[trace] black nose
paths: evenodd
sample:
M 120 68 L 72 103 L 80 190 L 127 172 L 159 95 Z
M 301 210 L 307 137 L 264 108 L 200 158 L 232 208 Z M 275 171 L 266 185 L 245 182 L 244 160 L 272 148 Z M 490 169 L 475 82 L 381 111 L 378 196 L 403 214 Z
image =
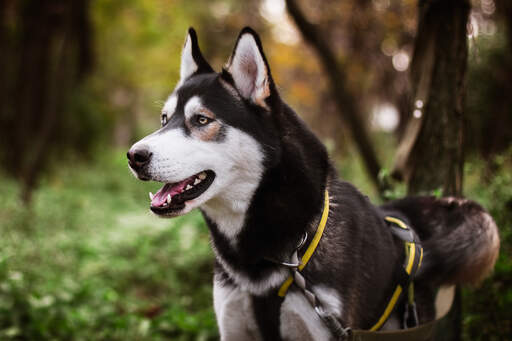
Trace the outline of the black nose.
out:
M 144 148 L 139 148 L 135 149 L 131 148 L 127 153 L 127 157 L 129 161 L 130 166 L 134 169 L 137 170 L 148 164 L 151 158 L 152 154 L 151 152 Z

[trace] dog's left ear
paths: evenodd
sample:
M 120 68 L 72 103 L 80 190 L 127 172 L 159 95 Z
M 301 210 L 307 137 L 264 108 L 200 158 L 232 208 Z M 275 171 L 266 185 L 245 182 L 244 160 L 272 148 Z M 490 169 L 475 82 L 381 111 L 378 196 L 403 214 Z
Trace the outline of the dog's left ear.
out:
M 214 72 L 212 68 L 204 58 L 200 50 L 198 43 L 197 35 L 194 29 L 191 27 L 188 31 L 184 46 L 182 51 L 181 58 L 180 79 L 179 83 L 182 83 L 189 78 L 194 74 L 205 73 L 209 73 Z
M 256 104 L 266 108 L 265 100 L 269 97 L 274 89 L 273 81 L 271 76 L 269 67 L 262 48 L 260 40 L 256 32 L 247 26 L 240 33 L 232 54 L 226 66 L 226 70 L 231 75 L 234 85 L 242 97 L 246 98 Z

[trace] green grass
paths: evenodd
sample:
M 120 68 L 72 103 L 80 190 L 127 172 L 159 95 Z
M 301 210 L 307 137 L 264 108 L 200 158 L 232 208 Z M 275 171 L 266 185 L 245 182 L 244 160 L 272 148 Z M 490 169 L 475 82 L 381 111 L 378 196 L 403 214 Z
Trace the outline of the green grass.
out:
M 218 338 L 212 306 L 212 277 L 213 259 L 206 227 L 198 211 L 178 219 L 159 219 L 148 211 L 148 191 L 156 191 L 158 184 L 139 182 L 127 170 L 124 151 L 107 151 L 100 153 L 102 158 L 89 162 L 71 162 L 53 170 L 43 181 L 34 195 L 33 205 L 29 208 L 18 200 L 19 185 L 5 178 L 0 179 L 0 340 L 214 340 Z M 512 150 L 492 161 L 492 167 L 481 161 L 468 161 L 466 169 L 465 194 L 483 204 L 494 216 L 501 230 L 502 247 L 495 272 L 480 288 L 464 290 L 464 340 L 505 340 L 512 332 L 510 322 L 512 297 Z M 363 188 L 371 188 L 359 162 L 350 157 L 338 165 L 344 178 Z
M 131 176 L 127 168 L 124 153 L 108 153 L 103 159 L 88 165 L 68 166 L 54 170 L 35 193 L 33 205 L 29 210 L 17 198 L 18 185 L 2 178 L 0 188 L 0 233 L 0 339 L 51 340 L 208 340 L 217 338 L 217 334 L 211 301 L 212 256 L 206 227 L 199 213 L 195 212 L 182 218 L 169 220 L 156 218 L 148 210 L 148 190 L 156 191 L 158 184 L 142 183 Z

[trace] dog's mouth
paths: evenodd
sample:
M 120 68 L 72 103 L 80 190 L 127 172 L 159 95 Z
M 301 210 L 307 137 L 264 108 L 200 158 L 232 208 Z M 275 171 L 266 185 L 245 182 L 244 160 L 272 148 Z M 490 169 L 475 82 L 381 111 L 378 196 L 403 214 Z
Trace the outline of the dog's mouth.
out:
M 215 173 L 210 170 L 206 170 L 187 178 L 184 180 L 174 183 L 167 183 L 159 190 L 155 194 L 149 193 L 151 201 L 150 208 L 153 212 L 159 215 L 169 215 L 180 211 L 185 208 L 186 201 L 194 199 L 198 197 L 208 189 L 212 183 L 215 177 Z

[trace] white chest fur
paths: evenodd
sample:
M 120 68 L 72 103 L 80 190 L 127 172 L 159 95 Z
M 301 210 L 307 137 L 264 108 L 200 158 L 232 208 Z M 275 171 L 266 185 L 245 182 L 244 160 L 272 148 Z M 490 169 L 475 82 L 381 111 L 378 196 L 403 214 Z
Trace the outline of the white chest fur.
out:
M 262 340 L 254 314 L 251 298 L 249 293 L 237 287 L 229 285 L 224 286 L 215 280 L 214 287 L 214 307 L 217 319 L 218 326 L 222 341 L 245 340 L 253 341 Z M 317 341 L 330 340 L 331 335 L 321 320 L 302 293 L 298 292 L 289 292 L 282 304 L 280 314 L 280 332 L 281 336 L 284 340 L 297 341 Z M 338 302 L 334 303 L 340 308 Z
M 213 292 L 214 298 L 214 307 L 218 326 L 222 341 L 242 340 L 253 341 L 257 341 L 262 340 L 256 321 L 254 314 L 250 295 L 246 292 L 234 286 L 225 286 L 214 280 L 214 288 Z

